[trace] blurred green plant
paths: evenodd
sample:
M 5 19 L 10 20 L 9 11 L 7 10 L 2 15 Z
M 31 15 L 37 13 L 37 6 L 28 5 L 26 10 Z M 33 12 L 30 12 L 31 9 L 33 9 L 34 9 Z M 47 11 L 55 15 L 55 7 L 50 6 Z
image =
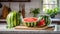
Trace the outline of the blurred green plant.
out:
M 52 16 L 50 17 L 55 17 L 55 15 L 57 15 L 59 11 L 59 9 L 60 8 L 56 7 L 53 9 L 46 9 L 48 15 Z
M 36 9 L 31 8 L 30 13 L 33 13 L 33 17 L 38 17 L 36 16 L 40 13 L 40 9 L 38 8 L 34 8 Z

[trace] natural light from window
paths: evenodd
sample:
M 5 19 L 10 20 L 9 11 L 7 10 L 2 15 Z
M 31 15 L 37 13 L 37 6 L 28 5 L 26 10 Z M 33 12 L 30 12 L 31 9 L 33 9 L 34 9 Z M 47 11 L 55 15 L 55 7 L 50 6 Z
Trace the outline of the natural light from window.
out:
M 52 9 L 56 7 L 57 7 L 57 0 L 43 0 L 43 11 L 45 11 L 47 9 Z

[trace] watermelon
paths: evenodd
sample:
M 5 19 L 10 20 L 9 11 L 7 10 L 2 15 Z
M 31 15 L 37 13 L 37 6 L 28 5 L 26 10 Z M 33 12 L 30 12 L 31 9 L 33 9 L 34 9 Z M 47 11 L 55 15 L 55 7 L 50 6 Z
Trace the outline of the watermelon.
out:
M 18 12 L 14 11 L 10 12 L 7 16 L 6 20 L 7 22 L 7 26 L 8 28 L 12 28 L 16 26 L 20 25 L 21 21 L 20 14 Z
M 37 20 L 38 22 L 38 18 L 32 17 L 28 17 L 30 18 L 24 18 L 23 21 L 24 25 L 28 27 L 36 27 L 38 23 Z
M 51 23 L 50 17 L 46 15 L 43 16 L 43 17 L 45 21 L 46 26 L 50 25 Z
M 45 26 L 45 20 L 43 19 L 41 19 L 38 24 L 37 27 Z
M 47 15 L 42 15 L 39 17 L 43 17 L 38 20 L 39 22 L 38 26 L 39 25 L 40 26 L 41 25 L 45 26 L 43 25 L 47 26 L 51 24 L 51 21 L 49 16 Z

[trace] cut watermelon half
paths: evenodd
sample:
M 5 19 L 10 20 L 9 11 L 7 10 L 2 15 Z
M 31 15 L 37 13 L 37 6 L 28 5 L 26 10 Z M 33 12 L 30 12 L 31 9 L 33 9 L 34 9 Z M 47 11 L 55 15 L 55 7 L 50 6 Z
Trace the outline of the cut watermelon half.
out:
M 24 18 L 24 21 L 27 22 L 35 22 L 39 19 L 36 18 L 34 18 L 32 17 L 31 19 L 31 17 L 29 18 Z
M 28 17 L 30 18 L 24 18 L 23 21 L 24 25 L 28 26 L 29 27 L 36 27 L 38 23 L 37 24 L 38 18 L 32 17 Z
M 37 25 L 38 27 L 46 25 L 45 24 L 45 20 L 43 18 L 42 21 L 41 19 Z

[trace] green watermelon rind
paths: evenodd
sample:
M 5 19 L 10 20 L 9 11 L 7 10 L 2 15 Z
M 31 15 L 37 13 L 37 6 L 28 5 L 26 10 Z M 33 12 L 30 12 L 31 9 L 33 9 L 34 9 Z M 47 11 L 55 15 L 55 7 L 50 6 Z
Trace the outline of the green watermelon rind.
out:
M 20 16 L 20 14 L 18 12 L 14 11 L 12 12 L 10 12 L 7 17 L 6 19 L 7 23 L 7 27 L 10 28 L 12 28 L 18 25 L 20 25 L 20 19 L 21 21 Z
M 51 23 L 50 17 L 47 15 L 41 15 L 40 17 L 44 18 L 45 22 L 45 26 L 49 26 Z
M 39 22 L 23 22 L 25 26 L 30 27 L 36 27 L 38 23 Z

